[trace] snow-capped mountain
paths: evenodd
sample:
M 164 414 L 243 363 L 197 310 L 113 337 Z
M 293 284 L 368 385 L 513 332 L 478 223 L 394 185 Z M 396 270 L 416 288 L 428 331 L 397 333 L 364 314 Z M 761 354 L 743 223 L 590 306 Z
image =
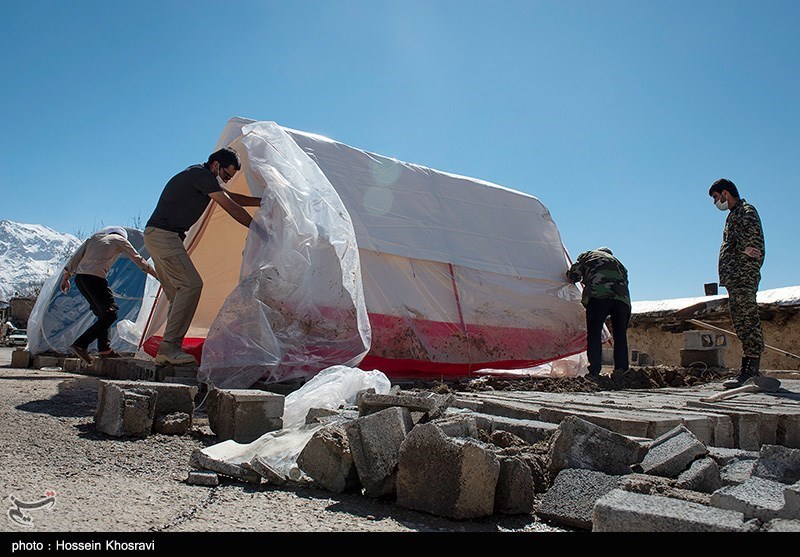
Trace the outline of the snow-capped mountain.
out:
M 23 224 L 0 219 L 0 300 L 7 301 L 17 293 L 23 295 L 33 293 L 54 272 L 59 272 L 63 264 L 82 243 L 78 238 L 70 234 L 58 232 L 46 226 L 35 224 Z

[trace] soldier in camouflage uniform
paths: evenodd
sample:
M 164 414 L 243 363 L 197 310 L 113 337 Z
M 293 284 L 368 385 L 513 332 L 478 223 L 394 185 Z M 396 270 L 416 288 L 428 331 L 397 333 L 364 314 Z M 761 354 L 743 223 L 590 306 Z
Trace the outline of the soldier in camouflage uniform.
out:
M 760 270 L 764 260 L 765 248 L 762 224 L 756 209 L 739 196 L 738 188 L 731 181 L 723 178 L 716 181 L 709 189 L 709 193 L 718 209 L 729 212 L 726 221 L 719 256 L 719 282 L 728 290 L 731 319 L 737 336 L 742 344 L 743 354 L 741 370 L 737 377 L 722 382 L 725 388 L 734 388 L 740 386 L 749 378 L 760 375 L 759 369 L 760 357 L 765 345 L 758 312 L 757 293 L 761 277 Z
M 631 309 L 627 270 L 606 246 L 580 254 L 567 272 L 567 278 L 571 282 L 581 281 L 583 288 L 582 303 L 586 309 L 587 339 L 587 353 L 590 377 L 599 377 L 602 363 L 602 329 L 607 318 L 611 316 L 611 322 L 615 371 L 625 371 L 629 369 L 628 360 L 627 329 L 630 321 Z

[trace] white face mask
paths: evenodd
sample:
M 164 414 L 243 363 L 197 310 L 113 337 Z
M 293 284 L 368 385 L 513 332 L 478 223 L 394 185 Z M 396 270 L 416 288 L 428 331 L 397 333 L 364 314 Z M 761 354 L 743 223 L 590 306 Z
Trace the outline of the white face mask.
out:
M 720 199 L 715 202 L 715 206 L 721 211 L 725 211 L 728 210 L 728 204 L 727 200 L 723 201 L 721 197 Z
M 216 178 L 220 187 L 224 187 L 225 184 L 221 177 L 218 174 Z

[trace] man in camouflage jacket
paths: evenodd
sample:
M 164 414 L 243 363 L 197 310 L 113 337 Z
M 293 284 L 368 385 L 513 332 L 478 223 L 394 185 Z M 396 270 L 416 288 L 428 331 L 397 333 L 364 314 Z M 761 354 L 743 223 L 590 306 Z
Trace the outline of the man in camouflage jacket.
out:
M 587 353 L 590 377 L 599 377 L 602 363 L 602 330 L 606 320 L 610 315 L 613 343 L 614 365 L 616 371 L 628 371 L 628 357 L 627 330 L 631 315 L 631 307 L 627 269 L 612 253 L 606 246 L 581 253 L 566 273 L 569 282 L 581 282 L 583 286 L 582 304 L 586 307 L 587 341 Z
M 740 197 L 737 187 L 729 180 L 723 178 L 714 182 L 708 192 L 718 209 L 729 211 L 726 221 L 719 256 L 719 283 L 728 290 L 730 313 L 734 329 L 742 344 L 743 356 L 741 369 L 738 376 L 722 383 L 725 388 L 734 388 L 740 386 L 749 378 L 760 375 L 759 369 L 760 357 L 765 345 L 758 312 L 757 293 L 761 277 L 760 270 L 764 260 L 765 250 L 764 238 L 761 220 L 755 208 Z

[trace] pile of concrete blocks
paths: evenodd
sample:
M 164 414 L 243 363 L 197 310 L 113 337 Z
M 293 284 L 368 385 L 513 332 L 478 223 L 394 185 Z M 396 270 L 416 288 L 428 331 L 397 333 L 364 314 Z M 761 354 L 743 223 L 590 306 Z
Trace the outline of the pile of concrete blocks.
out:
M 197 387 L 187 385 L 141 381 L 100 381 L 98 393 L 98 401 L 95 413 L 95 426 L 98 431 L 117 437 L 145 437 L 153 432 L 174 435 L 184 435 L 192 425 Z
M 452 407 L 453 395 L 401 391 L 397 386 L 388 395 L 360 392 L 355 407 L 309 410 L 304 427 L 308 434 L 290 474 L 281 473 L 262 460 L 221 462 L 198 450 L 189 462 L 197 469 L 193 483 L 215 485 L 217 474 L 256 484 L 312 486 L 336 493 L 350 492 L 369 497 L 393 500 L 402 507 L 457 520 L 477 519 L 496 514 L 534 515 L 551 523 L 578 530 L 675 532 L 690 531 L 800 531 L 800 449 L 766 444 L 757 451 L 708 446 L 682 423 L 654 439 L 619 434 L 573 415 L 557 423 L 541 422 L 527 416 L 509 417 L 486 414 L 474 409 Z
M 653 440 L 637 440 L 614 433 L 576 417 L 569 417 L 562 421 L 551 445 L 551 475 L 554 484 L 544 493 L 536 512 L 539 517 L 570 527 L 600 532 L 703 532 L 800 531 L 800 450 L 776 445 L 764 445 L 759 452 L 708 447 L 684 426 L 680 425 Z

